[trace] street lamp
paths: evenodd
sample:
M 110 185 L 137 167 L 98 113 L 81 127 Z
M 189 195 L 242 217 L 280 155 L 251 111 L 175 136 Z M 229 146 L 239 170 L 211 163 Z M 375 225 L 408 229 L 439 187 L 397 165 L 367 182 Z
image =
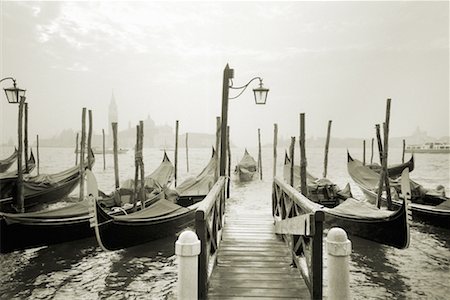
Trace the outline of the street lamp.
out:
M 259 105 L 264 105 L 266 102 L 269 89 L 263 86 L 263 81 L 261 77 L 255 77 L 251 79 L 248 83 L 242 86 L 238 87 L 234 87 L 232 80 L 234 76 L 234 70 L 230 68 L 228 64 L 227 64 L 224 70 L 223 79 L 222 103 L 221 124 L 221 135 L 220 158 L 220 167 L 219 172 L 220 176 L 224 176 L 225 174 L 227 143 L 226 136 L 228 112 L 228 100 L 237 98 L 244 92 L 251 82 L 257 79 L 259 80 L 259 87 L 253 89 L 255 99 L 255 103 Z M 229 98 L 229 89 L 242 90 L 236 97 Z
M 17 205 L 16 209 L 18 212 L 25 213 L 24 206 L 23 179 L 22 160 L 23 145 L 22 134 L 23 107 L 26 100 L 25 95 L 26 90 L 18 88 L 16 85 L 16 80 L 12 77 L 6 77 L 2 79 L 1 78 L 0 83 L 4 81 L 9 79 L 13 81 L 13 87 L 4 89 L 8 102 L 12 104 L 19 103 L 18 129 L 18 145 L 17 168 L 17 173 L 18 181 L 17 179 L 16 197 Z M 26 168 L 28 172 L 28 164 Z
M 10 103 L 19 103 L 22 96 L 23 98 L 25 95 L 26 90 L 18 88 L 16 85 L 16 80 L 12 77 L 7 77 L 0 80 L 0 82 L 1 82 L 9 79 L 13 81 L 13 87 L 8 88 L 4 88 L 5 93 L 8 101 Z

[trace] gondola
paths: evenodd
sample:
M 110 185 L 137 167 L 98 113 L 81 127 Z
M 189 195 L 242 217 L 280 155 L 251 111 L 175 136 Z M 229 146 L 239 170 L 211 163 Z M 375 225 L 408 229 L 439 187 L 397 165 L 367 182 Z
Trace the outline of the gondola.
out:
M 180 196 L 174 201 L 170 201 L 160 195 L 155 195 L 152 200 L 152 204 L 144 209 L 126 215 L 114 216 L 107 214 L 97 201 L 94 201 L 94 216 L 91 222 L 95 224 L 96 236 L 100 246 L 106 250 L 114 250 L 126 248 L 142 244 L 165 237 L 172 236 L 186 228 L 193 225 L 196 209 L 212 187 L 214 182 L 214 165 L 216 160 L 213 152 L 211 160 L 202 172 L 198 175 L 194 181 L 188 180 L 186 184 L 180 184 L 181 187 L 185 186 L 187 189 L 178 189 Z M 95 178 L 92 173 L 88 173 L 88 181 L 95 186 Z M 184 197 L 192 197 L 189 201 L 180 200 Z
M 302 198 L 307 202 L 307 206 L 316 210 L 320 209 L 324 211 L 325 217 L 325 225 L 329 228 L 337 226 L 342 228 L 350 234 L 372 241 L 402 249 L 408 247 L 409 243 L 409 226 L 407 202 L 405 201 L 397 211 L 391 211 L 376 208 L 373 204 L 353 198 L 348 187 L 342 191 L 328 179 L 318 179 L 307 172 L 308 197 Z M 299 191 L 300 173 L 300 166 L 294 166 L 294 186 Z M 286 182 L 290 169 L 290 160 L 286 153 L 285 158 L 284 178 Z
M 93 236 L 94 232 L 89 223 L 89 209 L 92 205 L 87 198 L 76 203 L 69 204 L 63 207 L 19 214 L 15 213 L 0 213 L 0 253 L 6 253 L 17 250 L 60 243 Z M 166 186 L 171 177 L 168 173 L 173 174 L 173 166 L 165 155 L 162 163 L 153 173 L 146 177 L 146 182 L 157 182 L 161 186 Z M 98 204 L 101 205 L 103 210 L 110 214 L 114 215 L 123 214 L 131 211 L 132 206 L 114 207 L 114 199 L 119 194 L 112 194 L 98 200 Z M 151 197 L 162 194 L 162 191 L 155 191 Z
M 59 201 L 71 193 L 79 183 L 80 177 L 80 166 L 75 166 L 73 167 L 58 173 L 52 174 L 42 174 L 35 176 L 24 178 L 23 183 L 24 207 L 25 211 L 36 210 L 42 209 L 46 205 Z M 7 212 L 15 212 L 14 204 L 17 200 L 16 197 L 17 179 L 1 185 L 2 191 L 1 193 L 2 197 L 0 200 L 0 211 Z M 87 167 L 87 161 L 84 166 Z
M 217 167 L 217 154 L 213 147 L 212 154 L 210 160 L 204 169 L 195 177 L 188 178 L 175 188 L 177 196 L 176 203 L 186 207 L 195 203 L 202 200 L 208 193 L 211 189 L 215 182 L 215 174 Z
M 251 181 L 256 173 L 257 171 L 257 164 L 254 158 L 248 153 L 247 149 L 246 148 L 243 156 L 241 160 L 237 165 L 235 171 L 235 172 L 238 176 L 239 180 L 242 182 Z
M 8 170 L 15 161 L 16 161 L 18 153 L 17 149 L 15 149 L 13 153 L 8 157 L 4 159 L 0 160 L 0 173 L 2 173 Z
M 309 199 L 317 203 L 330 208 L 334 207 L 338 205 L 344 200 L 352 196 L 349 183 L 346 185 L 344 189 L 341 189 L 335 184 L 326 178 L 318 178 L 312 175 L 308 172 L 306 172 L 306 183 L 308 187 L 308 195 Z M 284 180 L 289 183 L 290 181 L 290 173 L 291 161 L 286 151 L 285 156 L 283 174 Z M 293 172 L 294 176 L 293 185 L 296 190 L 300 190 L 300 165 L 293 165 Z
M 430 190 L 426 189 L 414 181 L 410 179 L 411 191 L 411 209 L 413 219 L 425 222 L 439 227 L 450 228 L 450 199 L 437 190 Z M 379 174 L 365 166 L 359 161 L 352 158 L 348 153 L 348 173 L 357 184 L 370 202 L 375 203 L 377 200 L 377 189 L 379 181 Z M 400 183 L 395 180 L 390 180 L 391 190 L 395 193 L 391 193 L 393 206 L 398 208 L 403 204 L 398 196 L 400 189 Z M 382 196 L 381 202 L 386 205 L 386 199 Z
M 6 172 L 0 174 L 0 199 L 6 198 L 10 196 L 11 192 L 14 188 L 18 177 L 17 172 L 17 170 L 14 171 Z M 35 165 L 35 160 L 32 150 L 31 153 L 29 160 L 28 158 L 28 172 L 26 172 L 26 166 L 24 165 L 23 164 L 22 169 L 23 175 L 25 179 L 29 177 L 30 177 L 30 173 L 34 170 L 36 163 Z
M 388 166 L 388 174 L 391 179 L 396 179 L 401 176 L 403 169 L 408 168 L 410 173 L 411 172 L 413 171 L 415 166 L 414 159 L 414 155 L 412 155 L 409 161 L 408 161 L 404 163 L 392 165 Z M 381 166 L 378 164 L 367 164 L 369 165 L 365 165 L 377 173 L 381 173 Z

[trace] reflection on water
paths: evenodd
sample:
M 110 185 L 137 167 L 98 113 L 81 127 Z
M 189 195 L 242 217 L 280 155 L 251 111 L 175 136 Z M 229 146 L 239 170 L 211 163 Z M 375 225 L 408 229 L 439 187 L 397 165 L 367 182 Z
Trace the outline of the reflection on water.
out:
M 362 239 L 357 237 L 351 236 L 352 245 L 353 251 L 351 257 L 351 269 L 353 280 L 351 290 L 361 289 L 365 289 L 366 293 L 370 295 L 372 299 L 384 299 L 388 298 L 397 299 L 403 298 L 406 291 L 409 290 L 409 286 L 405 283 L 405 278 L 399 272 L 399 266 L 388 258 L 390 247 Z M 357 294 L 354 298 L 360 298 Z
M 175 299 L 177 262 L 174 253 L 174 237 L 123 250 L 106 253 L 98 248 L 94 237 L 57 245 L 14 252 L 0 256 L 0 299 L 133 299 L 137 298 L 166 299 Z M 409 249 L 400 250 L 352 237 L 353 252 L 351 258 L 351 291 L 354 299 L 446 299 L 450 293 L 450 231 L 415 222 L 411 228 L 411 243 Z M 261 212 L 271 210 L 272 149 L 264 148 L 263 153 L 263 182 L 256 178 L 252 182 L 241 183 L 232 176 L 232 197 L 227 202 L 226 211 L 232 210 Z M 449 156 L 416 155 L 416 168 L 410 177 L 427 186 L 444 185 L 449 195 Z M 362 198 L 362 193 L 349 177 L 346 168 L 346 149 L 332 149 L 329 154 L 329 178 L 342 187 L 349 181 L 355 197 Z M 41 173 L 50 173 L 60 171 L 73 165 L 73 160 L 68 161 L 66 157 L 73 157 L 73 149 L 60 149 L 40 148 Z M 211 149 L 189 149 L 190 175 L 185 171 L 184 156 L 179 155 L 179 179 L 196 174 L 207 164 L 211 154 Z M 104 171 L 100 158 L 94 168 L 100 188 L 109 193 L 114 187 L 112 156 L 107 154 L 107 167 Z M 323 172 L 323 149 L 308 149 L 308 171 L 317 176 Z M 120 181 L 134 176 L 134 166 L 133 151 L 119 156 Z M 146 173 L 158 167 L 164 153 L 156 149 L 144 149 L 144 160 Z M 232 149 L 232 161 L 239 161 L 244 149 Z M 281 147 L 278 152 L 277 174 L 282 174 L 282 153 Z M 356 158 L 361 156 L 362 150 L 354 149 L 350 151 Z M 257 150 L 249 148 L 249 152 L 256 158 Z M 392 161 L 401 156 L 393 150 Z M 173 151 L 170 155 L 173 162 Z

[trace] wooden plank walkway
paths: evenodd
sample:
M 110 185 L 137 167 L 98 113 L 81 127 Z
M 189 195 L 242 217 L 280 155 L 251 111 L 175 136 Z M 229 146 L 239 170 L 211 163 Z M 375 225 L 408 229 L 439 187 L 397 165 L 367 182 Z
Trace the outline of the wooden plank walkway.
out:
M 310 294 L 298 270 L 291 267 L 291 260 L 289 251 L 283 241 L 275 235 L 272 215 L 268 214 L 244 212 L 245 214 L 229 212 L 226 216 L 222 242 L 219 249 L 217 260 L 210 282 L 208 294 L 209 299 L 246 299 L 250 298 L 257 299 L 310 299 Z

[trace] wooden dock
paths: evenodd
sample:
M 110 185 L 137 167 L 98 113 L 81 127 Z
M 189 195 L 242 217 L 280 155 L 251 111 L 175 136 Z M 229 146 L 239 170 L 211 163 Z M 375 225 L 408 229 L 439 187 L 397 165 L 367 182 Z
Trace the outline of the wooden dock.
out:
M 209 299 L 245 299 L 249 298 L 258 299 L 311 299 L 310 293 L 299 271 L 291 266 L 291 256 L 288 249 L 283 240 L 275 235 L 273 219 L 268 209 L 268 213 L 254 212 L 237 213 L 230 211 L 226 215 L 222 239 L 217 258 L 217 264 L 214 269 L 210 280 L 208 293 Z

